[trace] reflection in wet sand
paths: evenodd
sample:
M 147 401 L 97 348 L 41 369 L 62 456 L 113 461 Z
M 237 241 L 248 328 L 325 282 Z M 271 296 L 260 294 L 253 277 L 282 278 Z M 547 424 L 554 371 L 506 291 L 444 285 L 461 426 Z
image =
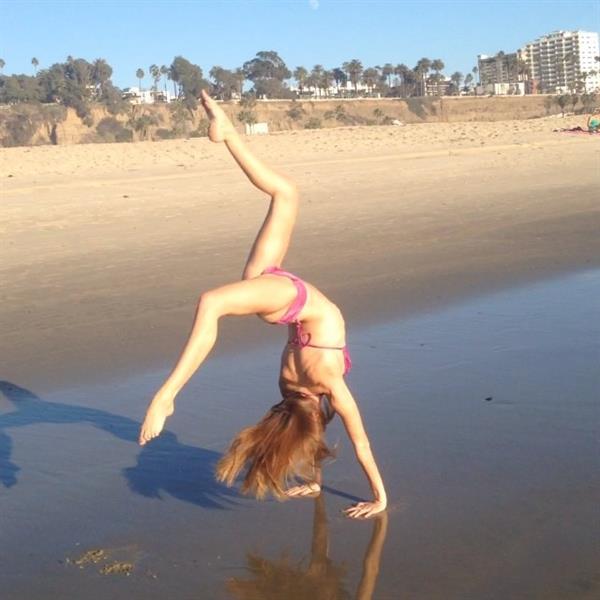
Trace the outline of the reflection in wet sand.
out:
M 255 553 L 247 553 L 247 569 L 251 575 L 249 579 L 233 578 L 227 582 L 226 587 L 232 596 L 241 600 L 307 600 L 339 600 L 352 598 L 345 585 L 345 580 L 347 568 L 342 564 L 336 564 L 329 556 L 329 535 L 324 495 L 322 494 L 314 500 L 313 531 L 311 549 L 308 565 L 304 566 L 304 560 L 296 561 L 284 553 L 279 559 L 267 559 Z M 385 512 L 372 518 L 373 526 L 372 535 L 364 555 L 361 579 L 354 597 L 360 600 L 370 600 L 373 596 L 377 580 L 382 552 L 387 532 L 388 516 Z

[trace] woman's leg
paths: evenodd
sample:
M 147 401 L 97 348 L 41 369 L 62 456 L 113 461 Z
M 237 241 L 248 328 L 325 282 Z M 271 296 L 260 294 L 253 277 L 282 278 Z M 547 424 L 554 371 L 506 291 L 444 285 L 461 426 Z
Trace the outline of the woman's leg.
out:
M 166 419 L 173 413 L 175 397 L 208 356 L 217 338 L 219 318 L 229 315 L 267 314 L 276 312 L 289 305 L 294 299 L 296 292 L 295 288 L 287 278 L 276 277 L 270 278 L 265 277 L 244 281 L 240 281 L 203 293 L 200 299 L 191 332 L 179 358 L 171 373 L 155 395 L 148 408 L 140 433 L 139 442 L 143 445 L 158 435 L 162 431 Z
M 210 120 L 209 137 L 213 142 L 224 142 L 233 157 L 251 182 L 259 189 L 271 197 L 268 213 L 253 245 L 244 270 L 243 279 L 249 279 L 259 276 L 268 266 L 280 266 L 286 254 L 295 222 L 298 206 L 298 192 L 292 181 L 268 167 L 250 152 L 219 105 L 204 92 L 202 92 L 202 103 Z

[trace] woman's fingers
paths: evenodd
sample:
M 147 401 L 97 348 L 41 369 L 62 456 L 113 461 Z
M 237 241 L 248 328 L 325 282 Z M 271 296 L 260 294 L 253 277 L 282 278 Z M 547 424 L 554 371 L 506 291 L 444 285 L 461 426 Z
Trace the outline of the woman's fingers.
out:
M 318 494 L 320 491 L 320 486 L 317 484 L 307 484 L 305 485 L 295 486 L 289 489 L 285 492 L 286 496 L 291 497 L 299 497 Z
M 360 502 L 344 510 L 344 514 L 350 518 L 368 518 L 385 510 L 385 506 L 378 502 Z

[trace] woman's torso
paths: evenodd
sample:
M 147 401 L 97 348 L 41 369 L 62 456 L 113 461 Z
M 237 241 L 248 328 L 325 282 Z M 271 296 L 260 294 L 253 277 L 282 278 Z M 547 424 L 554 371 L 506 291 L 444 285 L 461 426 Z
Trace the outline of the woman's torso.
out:
M 312 284 L 302 281 L 306 289 L 306 301 L 295 319 L 301 324 L 299 329 L 296 320 L 288 325 L 288 342 L 282 352 L 279 384 L 283 396 L 298 393 L 317 396 L 329 392 L 322 381 L 333 372 L 344 373 L 345 365 L 343 349 L 346 345 L 344 320 L 340 309 Z M 287 311 L 287 306 L 275 313 L 258 315 L 267 322 L 275 325 Z M 310 340 L 310 345 L 303 345 L 298 342 L 299 331 L 303 341 Z M 295 285 L 288 279 L 290 285 Z

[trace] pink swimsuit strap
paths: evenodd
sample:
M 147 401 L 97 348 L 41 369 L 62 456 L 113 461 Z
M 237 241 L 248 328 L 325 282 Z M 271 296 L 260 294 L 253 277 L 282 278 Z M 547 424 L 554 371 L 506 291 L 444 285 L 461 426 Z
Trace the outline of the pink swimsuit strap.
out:
M 286 312 L 275 324 L 295 324 L 296 330 L 296 336 L 287 343 L 301 347 L 310 347 L 321 349 L 342 350 L 344 359 L 345 375 L 351 370 L 352 364 L 351 358 L 346 346 L 338 347 L 316 345 L 310 343 L 312 334 L 304 332 L 301 321 L 297 318 L 306 304 L 307 296 L 307 290 L 304 281 L 295 275 L 275 266 L 265 268 L 262 274 L 270 274 L 287 277 L 294 283 L 297 291 L 296 297 Z

